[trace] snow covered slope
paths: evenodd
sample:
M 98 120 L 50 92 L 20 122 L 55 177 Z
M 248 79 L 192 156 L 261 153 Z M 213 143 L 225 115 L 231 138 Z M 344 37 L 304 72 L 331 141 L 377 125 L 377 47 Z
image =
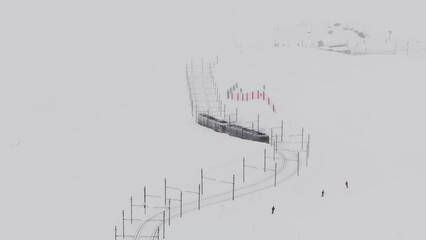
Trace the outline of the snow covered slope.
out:
M 312 153 L 308 168 L 303 167 L 300 177 L 293 177 L 275 189 L 268 190 L 264 193 L 204 210 L 187 220 L 172 226 L 168 236 L 174 239 L 262 239 L 421 239 L 425 237 L 422 227 L 426 210 L 424 203 L 426 195 L 423 189 L 426 178 L 422 172 L 425 166 L 422 155 L 423 137 L 426 131 L 424 124 L 426 114 L 421 109 L 425 100 L 423 94 L 425 71 L 421 68 L 425 61 L 401 57 L 387 57 L 371 56 L 357 57 L 300 49 L 284 49 L 279 51 L 263 52 L 254 51 L 227 58 L 218 69 L 218 81 L 251 85 L 266 85 L 277 102 L 279 110 L 275 117 L 282 118 L 295 128 L 303 126 L 312 133 Z M 257 114 L 250 102 L 240 102 L 241 111 L 253 116 Z M 273 216 L 270 211 L 273 205 L 278 209 Z M 321 190 L 325 190 L 325 197 L 321 198 Z M 345 189 L 345 181 L 349 182 L 349 188 Z
M 112 239 L 115 225 L 121 225 L 121 210 L 129 217 L 130 195 L 138 205 L 142 200 L 142 190 L 145 185 L 149 194 L 162 196 L 164 177 L 171 186 L 190 191 L 197 191 L 201 168 L 205 169 L 206 176 L 229 181 L 233 173 L 241 176 L 241 161 L 244 156 L 250 164 L 263 157 L 264 144 L 245 141 L 199 127 L 191 116 L 185 77 L 185 64 L 192 60 L 220 58 L 215 74 L 222 97 L 236 81 L 245 90 L 265 88 L 277 106 L 277 113 L 273 113 L 263 102 L 227 102 L 228 109 L 239 108 L 241 121 L 254 121 L 259 113 L 262 128 L 279 125 L 281 118 L 290 134 L 304 127 L 312 136 L 312 154 L 308 169 L 303 166 L 300 177 L 293 176 L 275 188 L 208 208 L 172 223 L 166 238 L 244 238 L 367 239 L 382 238 L 421 239 L 425 199 L 422 149 L 425 117 L 422 110 L 424 81 L 424 60 L 393 56 L 377 56 L 353 57 L 304 49 L 281 49 L 272 51 L 249 51 L 240 47 L 235 55 L 229 47 L 240 40 L 257 41 L 240 37 L 260 35 L 251 29 L 268 25 L 254 17 L 259 11 L 270 21 L 270 8 L 288 18 L 301 17 L 294 8 L 280 8 L 272 4 L 259 8 L 253 3 L 245 5 L 240 1 L 230 2 L 170 1 L 166 2 L 142 1 L 75 1 L 64 3 L 50 1 L 22 2 L 2 1 L 0 9 L 1 38 L 0 51 L 0 223 L 3 239 Z M 163 205 L 161 199 L 149 199 L 150 211 Z M 229 186 L 209 184 L 206 189 L 229 191 Z M 138 227 L 126 222 L 129 235 Z M 134 217 L 141 218 L 143 211 L 135 208 Z M 275 215 L 269 214 L 272 204 L 277 208 Z M 344 188 L 345 180 L 349 181 L 349 189 Z M 324 188 L 325 198 L 318 197 Z M 307 9 L 299 4 L 298 10 Z

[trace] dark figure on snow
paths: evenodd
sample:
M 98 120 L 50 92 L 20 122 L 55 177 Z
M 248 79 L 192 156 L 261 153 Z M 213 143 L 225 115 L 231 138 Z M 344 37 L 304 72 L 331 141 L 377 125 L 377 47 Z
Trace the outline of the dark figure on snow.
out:
M 272 210 L 272 214 L 274 214 L 275 208 L 273 205 Z
M 346 180 L 345 185 L 347 189 L 348 187 L 348 182 Z
M 322 192 L 321 197 L 324 197 L 325 193 L 323 189 Z

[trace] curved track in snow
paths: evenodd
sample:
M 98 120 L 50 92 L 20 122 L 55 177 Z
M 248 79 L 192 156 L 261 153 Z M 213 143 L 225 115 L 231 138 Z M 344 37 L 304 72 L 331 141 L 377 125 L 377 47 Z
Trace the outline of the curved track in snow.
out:
M 194 89 L 190 91 L 193 95 L 193 99 L 198 103 L 198 110 L 209 112 L 207 111 L 214 105 L 219 105 L 216 99 L 211 99 L 209 95 L 211 94 L 210 87 L 215 85 L 213 76 L 210 72 L 209 76 L 195 76 L 195 78 L 199 78 L 199 81 L 190 82 L 187 78 L 188 86 L 194 83 Z M 235 187 L 234 198 L 236 199 L 250 195 L 274 187 L 275 168 L 273 169 L 267 169 L 266 173 L 262 174 L 265 175 L 256 181 L 243 184 Z M 160 231 L 157 229 L 162 229 L 163 221 L 164 210 L 163 210 L 153 214 L 148 218 L 140 223 L 133 237 L 133 240 L 144 239 L 159 239 Z M 291 177 L 297 173 L 297 167 L 290 168 L 289 161 L 294 160 L 297 155 L 295 152 L 289 149 L 290 150 L 277 151 L 277 162 L 276 184 L 278 185 L 286 181 Z M 227 201 L 232 201 L 232 191 L 225 191 L 209 195 L 201 196 L 200 201 L 200 209 Z M 198 210 L 198 200 L 194 201 L 182 202 L 182 215 Z M 180 217 L 180 206 L 170 207 L 170 213 L 166 206 L 164 206 L 165 211 L 169 217 L 164 218 L 166 221 Z M 204 98 L 205 102 L 202 106 L 199 102 Z M 203 97 L 199 96 L 201 93 L 193 90 L 201 90 Z M 284 142 L 282 144 L 283 150 L 287 144 Z M 270 162 L 274 163 L 271 159 Z M 207 82 L 205 79 L 207 77 Z M 288 171 L 283 171 L 287 169 Z
M 136 231 L 133 239 L 136 240 L 142 238 L 156 239 L 158 234 L 157 229 L 161 228 L 163 211 L 159 211 L 141 223 Z M 243 185 L 235 189 L 235 199 L 247 196 L 274 187 L 274 180 L 275 174 L 266 174 L 267 176 L 255 182 Z M 291 177 L 296 174 L 297 169 L 289 170 L 288 174 L 284 174 L 284 170 L 288 167 L 289 157 L 285 155 L 296 155 L 291 151 L 286 151 L 282 152 L 278 151 L 277 175 L 277 185 L 278 185 L 286 181 Z M 203 208 L 228 201 L 232 201 L 232 191 L 225 191 L 223 192 L 203 197 L 202 196 L 200 206 Z M 183 209 L 182 214 L 186 214 L 198 210 L 198 201 L 191 201 L 183 204 Z M 180 217 L 180 207 L 174 207 L 170 208 L 170 220 Z M 165 220 L 169 220 L 168 216 Z

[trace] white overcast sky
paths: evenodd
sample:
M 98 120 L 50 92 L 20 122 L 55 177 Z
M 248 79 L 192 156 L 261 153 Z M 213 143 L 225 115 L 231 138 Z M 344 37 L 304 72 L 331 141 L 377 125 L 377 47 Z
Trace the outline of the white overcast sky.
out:
M 60 58 L 79 51 L 83 54 L 97 49 L 97 53 L 105 52 L 105 48 L 113 49 L 126 44 L 129 51 L 133 48 L 142 51 L 151 51 L 151 56 L 163 53 L 176 56 L 181 55 L 178 49 L 193 48 L 195 44 L 203 43 L 197 47 L 204 50 L 213 45 L 230 44 L 234 40 L 246 40 L 252 36 L 260 35 L 276 26 L 292 25 L 303 22 L 353 22 L 414 33 L 420 36 L 426 35 L 426 24 L 425 2 L 421 0 L 358 0 L 354 1 L 336 0 L 263 0 L 259 1 L 239 0 L 216 0 L 212 1 L 198 0 L 79 0 L 67 1 L 47 0 L 33 1 L 25 0 L 21 1 L 3 0 L 0 4 L 0 64 L 6 69 L 19 65 L 24 66 L 23 59 L 30 65 L 39 61 L 42 54 L 51 53 Z M 43 61 L 53 61 L 44 57 Z M 136 52 L 135 56 L 141 55 Z

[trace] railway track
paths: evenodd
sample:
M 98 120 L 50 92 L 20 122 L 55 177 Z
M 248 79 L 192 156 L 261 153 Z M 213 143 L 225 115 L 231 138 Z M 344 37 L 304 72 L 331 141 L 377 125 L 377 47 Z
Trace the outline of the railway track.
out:
M 289 161 L 297 156 L 296 150 L 288 148 L 291 143 L 281 142 L 282 150 L 278 150 L 276 161 L 277 165 L 276 174 L 274 168 L 272 174 L 270 169 L 255 181 L 238 186 L 234 190 L 234 198 L 240 198 L 266 190 L 275 186 L 283 183 L 296 174 L 297 168 L 290 169 Z M 198 105 L 198 113 L 202 112 L 206 113 L 214 111 L 215 108 L 221 104 L 218 100 L 217 95 L 212 100 L 210 96 L 218 93 L 210 90 L 216 88 L 213 75 L 211 74 L 199 74 L 194 74 L 187 78 L 188 84 L 192 97 Z M 167 208 L 169 218 L 163 219 L 164 211 L 159 211 L 151 215 L 145 220 L 141 221 L 136 230 L 133 236 L 133 240 L 146 239 L 159 239 L 162 226 L 166 221 L 170 221 L 181 216 L 180 210 L 180 206 Z M 229 201 L 233 199 L 231 190 L 204 196 L 200 198 L 200 207 L 203 208 Z M 199 210 L 198 205 L 198 199 L 192 201 L 182 202 L 182 215 Z M 211 114 L 219 117 L 216 112 Z
M 133 240 L 146 238 L 151 239 L 155 239 L 159 238 L 159 233 L 158 229 L 161 229 L 163 222 L 158 220 L 163 216 L 163 211 L 159 211 L 141 223 L 134 235 Z M 275 173 L 273 174 L 267 174 L 267 176 L 255 182 L 241 186 L 235 189 L 235 198 L 241 198 L 274 187 L 274 181 L 271 180 L 275 177 Z M 277 185 L 281 184 L 296 174 L 296 168 L 289 171 L 288 174 L 284 174 L 284 170 L 288 167 L 289 159 L 294 158 L 296 154 L 292 151 L 278 151 L 278 155 L 277 162 L 279 162 L 277 170 Z M 201 207 L 203 208 L 232 200 L 232 191 L 225 191 L 220 193 L 214 194 L 201 198 Z M 194 211 L 198 211 L 198 200 L 194 201 L 190 201 L 183 204 L 183 209 L 182 214 L 186 214 Z M 170 208 L 170 218 L 165 219 L 170 220 L 180 217 L 180 207 L 177 206 Z

